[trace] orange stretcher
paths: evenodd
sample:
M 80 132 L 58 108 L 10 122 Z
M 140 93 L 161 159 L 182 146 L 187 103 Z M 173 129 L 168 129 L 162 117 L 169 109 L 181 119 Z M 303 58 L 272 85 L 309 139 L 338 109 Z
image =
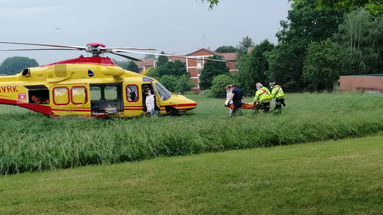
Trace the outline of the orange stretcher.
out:
M 242 104 L 241 108 L 244 109 L 254 109 L 256 105 L 254 102 L 251 102 L 247 103 L 242 103 Z M 234 109 L 234 104 L 230 104 L 229 106 L 223 105 L 226 107 L 231 108 L 229 109 Z

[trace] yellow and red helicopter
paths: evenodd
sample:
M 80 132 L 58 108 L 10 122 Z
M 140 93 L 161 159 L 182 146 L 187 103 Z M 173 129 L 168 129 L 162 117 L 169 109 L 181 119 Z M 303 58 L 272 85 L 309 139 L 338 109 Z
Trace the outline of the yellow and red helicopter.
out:
M 113 54 L 136 61 L 140 60 L 122 53 L 145 54 L 144 50 L 152 51 L 152 49 L 128 48 L 108 48 L 104 45 L 99 43 L 89 43 L 86 47 L 32 43 L 0 42 L 2 44 L 42 46 L 43 48 L 11 49 L 1 51 L 60 50 L 77 50 L 89 52 L 93 56 L 87 57 L 81 56 L 77 58 L 62 61 L 43 66 L 25 69 L 18 74 L 10 76 L 0 76 L 0 104 L 16 105 L 52 117 L 56 117 L 68 115 L 77 115 L 85 117 L 107 117 L 111 116 L 122 117 L 131 117 L 143 115 L 146 109 L 145 100 L 145 90 L 151 90 L 155 96 L 156 109 L 162 114 L 176 113 L 191 110 L 197 107 L 196 102 L 181 95 L 173 94 L 153 78 L 123 69 L 115 64 L 110 58 L 99 56 L 103 54 Z

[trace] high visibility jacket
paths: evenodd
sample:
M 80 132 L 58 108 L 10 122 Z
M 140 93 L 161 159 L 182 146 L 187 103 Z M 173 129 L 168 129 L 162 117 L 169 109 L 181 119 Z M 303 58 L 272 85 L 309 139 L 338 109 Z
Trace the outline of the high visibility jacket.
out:
M 270 92 L 266 87 L 262 87 L 262 88 L 256 91 L 254 99 L 254 102 L 258 101 L 261 102 L 270 102 L 270 101 L 272 98 L 270 94 Z
M 271 94 L 272 98 L 283 98 L 284 96 L 284 92 L 281 86 L 277 85 L 276 84 L 272 90 Z

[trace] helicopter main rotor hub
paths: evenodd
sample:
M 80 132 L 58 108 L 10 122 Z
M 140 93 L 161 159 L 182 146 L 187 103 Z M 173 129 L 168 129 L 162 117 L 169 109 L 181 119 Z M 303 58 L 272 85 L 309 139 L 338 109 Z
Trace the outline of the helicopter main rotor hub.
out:
M 103 54 L 106 50 L 105 47 L 107 47 L 103 44 L 99 43 L 89 43 L 88 45 L 87 43 L 86 50 L 87 52 L 92 53 L 93 58 L 94 57 L 97 57 L 101 55 L 99 54 Z

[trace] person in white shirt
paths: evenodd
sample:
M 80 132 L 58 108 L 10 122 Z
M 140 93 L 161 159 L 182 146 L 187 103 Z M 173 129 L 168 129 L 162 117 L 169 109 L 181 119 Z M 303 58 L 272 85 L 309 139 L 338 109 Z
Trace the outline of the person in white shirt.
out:
M 227 85 L 226 88 L 226 97 L 225 106 L 229 106 L 234 103 L 233 102 L 232 100 L 234 95 L 233 96 L 232 89 L 232 85 Z
M 155 98 L 153 94 L 152 94 L 150 90 L 148 90 L 146 96 L 145 105 L 146 103 L 147 114 L 151 115 L 155 115 L 157 114 L 155 108 Z

